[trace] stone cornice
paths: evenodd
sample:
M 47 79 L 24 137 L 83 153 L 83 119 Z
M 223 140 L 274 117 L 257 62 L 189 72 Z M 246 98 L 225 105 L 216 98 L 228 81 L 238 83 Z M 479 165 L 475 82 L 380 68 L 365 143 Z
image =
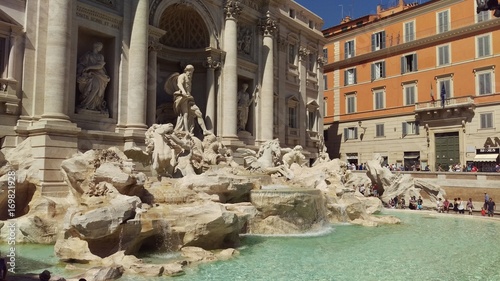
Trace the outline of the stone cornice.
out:
M 396 55 L 415 50 L 437 45 L 455 40 L 464 36 L 468 36 L 483 33 L 492 30 L 498 29 L 500 25 L 500 18 L 490 20 L 455 29 L 444 33 L 432 35 L 427 37 L 380 50 L 357 56 L 347 59 L 325 65 L 324 70 L 326 72 L 334 71 L 334 70 L 358 65 L 367 61 L 371 61 Z
M 122 17 L 111 13 L 100 10 L 90 5 L 79 2 L 78 1 L 76 9 L 76 17 L 80 18 L 94 22 L 106 26 L 119 30 L 121 26 L 123 19 Z

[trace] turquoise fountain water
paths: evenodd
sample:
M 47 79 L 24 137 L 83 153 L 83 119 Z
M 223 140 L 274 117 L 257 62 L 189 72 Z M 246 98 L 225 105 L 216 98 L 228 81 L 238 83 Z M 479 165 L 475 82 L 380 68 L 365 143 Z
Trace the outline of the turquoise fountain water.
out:
M 497 237 L 500 232 L 500 222 L 473 217 L 430 214 L 417 214 L 413 212 L 390 212 L 403 220 L 402 225 L 389 225 L 373 228 L 348 225 L 335 225 L 326 234 L 313 236 L 275 237 L 265 236 L 244 236 L 241 255 L 231 260 L 202 265 L 196 269 L 188 270 L 186 275 L 173 278 L 162 277 L 154 280 L 343 280 L 500 280 L 500 269 L 497 265 L 500 260 L 500 244 Z M 41 249 L 20 249 L 18 255 L 37 260 L 46 260 L 46 265 L 54 261 L 41 256 Z M 157 254 L 148 258 L 157 262 L 172 257 Z M 139 278 L 135 276 L 123 278 L 123 280 L 153 280 L 150 278 Z M 49 247 L 45 247 L 43 255 L 49 254 Z

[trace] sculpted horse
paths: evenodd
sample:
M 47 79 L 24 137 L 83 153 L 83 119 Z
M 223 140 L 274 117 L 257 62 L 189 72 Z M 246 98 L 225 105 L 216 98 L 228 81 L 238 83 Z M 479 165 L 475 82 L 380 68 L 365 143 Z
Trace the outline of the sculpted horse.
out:
M 279 174 L 289 179 L 293 179 L 293 174 L 285 165 L 279 164 L 281 156 L 281 149 L 278 138 L 276 139 L 267 141 L 259 148 L 258 153 L 250 149 L 242 148 L 238 148 L 237 151 L 242 152 L 245 162 L 245 166 L 248 170 L 261 172 L 267 174 Z

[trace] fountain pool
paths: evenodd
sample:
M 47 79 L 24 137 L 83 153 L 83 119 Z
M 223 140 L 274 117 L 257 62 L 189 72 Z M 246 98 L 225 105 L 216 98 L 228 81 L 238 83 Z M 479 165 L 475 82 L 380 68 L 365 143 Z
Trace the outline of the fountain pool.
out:
M 336 225 L 323 235 L 277 237 L 265 236 L 244 236 L 241 255 L 231 260 L 202 265 L 200 268 L 188 270 L 185 276 L 175 277 L 175 281 L 193 280 L 418 280 L 500 280 L 500 269 L 497 265 L 500 260 L 500 246 L 497 235 L 500 231 L 500 222 L 476 217 L 441 214 L 417 214 L 413 212 L 394 212 L 389 213 L 402 219 L 402 225 L 387 225 L 373 228 L 349 225 Z M 51 247 L 31 248 L 18 247 L 18 255 L 27 259 L 52 262 L 44 256 Z M 149 278 L 142 279 L 135 276 L 121 278 L 125 280 L 153 280 Z M 174 278 L 159 278 L 155 280 L 174 280 Z M 156 254 L 154 259 L 162 259 L 161 255 Z

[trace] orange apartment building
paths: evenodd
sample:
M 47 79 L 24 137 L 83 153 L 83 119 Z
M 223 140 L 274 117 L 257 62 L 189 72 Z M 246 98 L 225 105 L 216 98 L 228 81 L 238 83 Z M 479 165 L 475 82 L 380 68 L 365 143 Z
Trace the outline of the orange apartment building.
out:
M 378 7 L 376 15 L 369 15 L 356 19 L 347 18 L 339 25 L 322 30 L 329 43 L 325 44 L 324 55 L 327 60 L 324 70 L 325 76 L 325 119 L 325 140 L 331 157 L 338 157 L 350 163 L 363 163 L 372 158 L 374 153 L 380 153 L 388 164 L 410 167 L 429 167 L 431 171 L 448 170 L 449 165 L 476 165 L 482 171 L 493 171 L 497 163 L 500 146 L 500 97 L 497 67 L 500 63 L 500 18 L 495 18 L 491 12 L 476 13 L 476 0 L 434 0 L 421 4 L 406 4 L 401 0 L 397 6 L 388 8 Z

